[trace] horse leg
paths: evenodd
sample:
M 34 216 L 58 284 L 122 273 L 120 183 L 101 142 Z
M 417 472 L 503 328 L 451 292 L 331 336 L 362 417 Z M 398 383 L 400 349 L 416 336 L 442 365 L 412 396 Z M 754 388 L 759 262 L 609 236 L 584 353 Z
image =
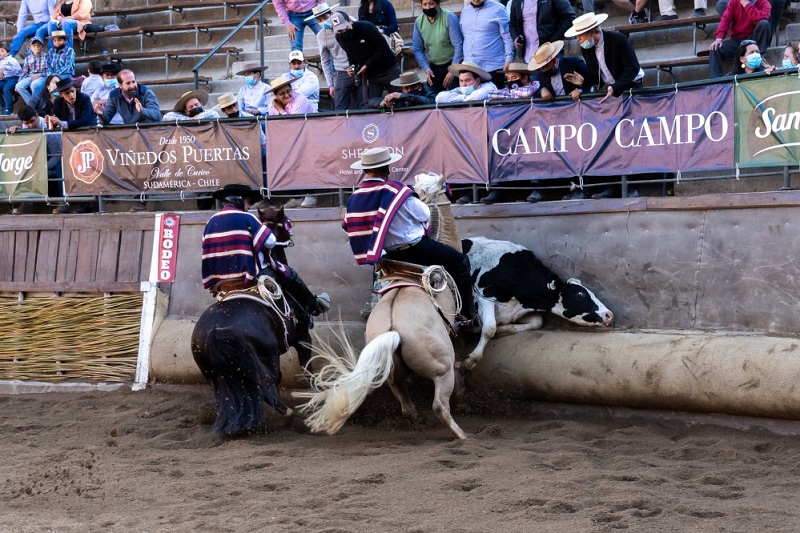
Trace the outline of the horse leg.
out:
M 435 388 L 434 395 L 434 399 L 432 407 L 435 414 L 444 425 L 449 428 L 453 435 L 460 440 L 464 440 L 468 437 L 452 418 L 450 410 L 450 397 L 454 388 L 455 374 L 452 365 L 445 374 L 434 378 L 433 380 Z
M 394 363 L 392 371 L 387 381 L 389 387 L 395 397 L 401 405 L 401 410 L 403 415 L 410 418 L 416 423 L 418 416 L 417 409 L 411 400 L 407 385 L 407 381 L 409 376 L 409 372 L 405 363 L 396 351 L 393 357 Z
M 495 302 L 483 298 L 478 298 L 478 311 L 481 321 L 481 336 L 477 346 L 465 359 L 463 363 L 463 368 L 467 371 L 471 371 L 479 363 L 483 356 L 483 353 L 490 339 L 494 337 L 497 329 L 495 309 Z

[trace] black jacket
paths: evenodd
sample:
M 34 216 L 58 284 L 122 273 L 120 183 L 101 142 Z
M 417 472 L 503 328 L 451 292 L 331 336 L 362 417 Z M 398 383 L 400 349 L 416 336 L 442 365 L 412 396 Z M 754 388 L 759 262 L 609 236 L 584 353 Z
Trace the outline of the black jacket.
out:
M 537 0 L 537 31 L 540 45 L 546 42 L 552 42 L 558 40 L 563 40 L 565 31 L 572 26 L 572 22 L 576 15 L 573 8 L 568 0 Z M 512 40 L 516 40 L 520 35 L 524 35 L 523 29 L 522 0 L 512 0 L 510 15 L 510 32 Z
M 627 90 L 635 86 L 634 79 L 638 75 L 640 67 L 635 51 L 625 35 L 616 31 L 602 30 L 604 42 L 604 56 L 606 64 L 615 81 L 612 86 L 614 96 L 618 96 Z M 590 87 L 596 86 L 600 87 L 602 83 L 595 48 L 589 49 L 580 49 L 588 68 L 589 76 L 585 78 L 583 89 L 588 91 Z
M 564 57 L 558 60 L 558 73 L 561 77 L 562 84 L 564 88 L 565 95 L 569 95 L 574 89 L 581 88 L 571 83 L 564 79 L 564 74 L 576 72 L 587 79 L 589 75 L 586 63 L 580 57 Z M 551 76 L 542 73 L 541 70 L 537 70 L 532 73 L 532 78 L 540 83 L 540 88 L 546 88 L 555 95 L 555 91 L 552 86 L 552 81 Z M 587 93 L 589 88 L 586 87 Z
M 92 105 L 91 98 L 85 94 L 79 91 L 76 93 L 75 110 L 75 118 L 70 120 L 69 106 L 62 97 L 57 97 L 53 103 L 54 115 L 59 118 L 62 122 L 68 122 L 68 130 L 74 130 L 81 127 L 94 126 L 97 124 L 97 116 L 93 110 Z
M 401 97 L 395 104 L 394 108 L 407 108 L 416 106 L 431 105 L 435 105 L 435 94 L 432 88 L 424 81 L 421 88 L 407 93 L 401 93 Z M 379 109 L 382 101 L 384 97 L 380 97 L 372 98 L 368 103 L 367 108 Z
M 336 35 L 336 40 L 346 53 L 351 64 L 359 68 L 367 64 L 366 77 L 376 76 L 389 70 L 397 65 L 397 60 L 386 40 L 375 25 L 370 22 L 355 21 L 351 31 Z

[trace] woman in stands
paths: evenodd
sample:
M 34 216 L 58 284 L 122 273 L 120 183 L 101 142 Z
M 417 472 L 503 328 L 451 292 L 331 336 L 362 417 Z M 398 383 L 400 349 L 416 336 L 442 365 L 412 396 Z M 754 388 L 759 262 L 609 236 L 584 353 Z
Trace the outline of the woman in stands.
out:
M 788 42 L 785 48 L 782 63 L 782 68 L 787 69 L 796 69 L 800 64 L 800 44 L 796 42 Z
M 82 42 L 86 36 L 84 29 L 86 25 L 91 23 L 91 13 L 93 8 L 92 0 L 57 0 L 49 23 L 44 25 L 37 30 L 36 35 L 45 41 L 45 37 L 50 35 L 53 31 L 62 30 L 67 34 L 67 46 L 74 48 L 73 43 L 73 35 L 77 34 Z M 50 47 L 52 47 L 52 41 L 50 41 Z
M 394 32 L 398 32 L 399 30 L 395 9 L 389 0 L 362 0 L 358 12 L 358 20 L 371 22 L 376 25 L 384 36 L 387 36 Z
M 54 115 L 54 108 L 53 103 L 56 97 L 52 92 L 56 87 L 61 78 L 56 75 L 49 75 L 46 79 L 44 84 L 39 92 L 34 94 L 29 103 L 29 105 L 35 109 L 38 116 L 44 117 L 45 115 Z
M 734 75 L 743 74 L 762 73 L 771 74 L 776 68 L 765 61 L 756 42 L 752 40 L 743 40 L 740 44 L 737 53 L 738 61 L 734 71 Z

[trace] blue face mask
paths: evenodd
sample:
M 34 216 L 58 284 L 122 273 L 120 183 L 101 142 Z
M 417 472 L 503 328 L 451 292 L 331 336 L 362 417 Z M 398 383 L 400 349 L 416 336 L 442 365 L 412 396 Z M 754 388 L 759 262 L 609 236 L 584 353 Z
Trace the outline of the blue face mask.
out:
M 104 82 L 105 86 L 113 89 L 117 87 L 118 85 L 118 81 L 114 78 L 110 78 L 112 79 L 105 79 Z
M 746 58 L 746 63 L 748 67 L 752 69 L 756 69 L 760 67 L 762 63 L 762 56 L 758 53 L 750 53 Z
M 304 69 L 291 69 L 290 72 L 293 76 L 297 77 L 301 77 L 303 75 L 304 71 Z
M 322 25 L 325 29 L 333 31 L 332 30 L 332 24 L 330 20 L 331 19 L 328 19 L 324 21 Z
M 580 48 L 588 50 L 594 48 L 595 44 L 593 40 L 588 40 L 580 43 Z
M 474 86 L 467 86 L 463 87 L 459 87 L 460 92 L 465 96 L 468 96 L 473 93 L 475 89 Z
M 793 68 L 796 66 L 794 65 L 793 65 L 790 59 L 783 59 L 782 63 L 782 67 L 785 68 Z
M 254 76 L 247 76 L 246 75 L 245 80 L 246 85 L 250 86 L 254 86 L 256 84 L 256 80 Z

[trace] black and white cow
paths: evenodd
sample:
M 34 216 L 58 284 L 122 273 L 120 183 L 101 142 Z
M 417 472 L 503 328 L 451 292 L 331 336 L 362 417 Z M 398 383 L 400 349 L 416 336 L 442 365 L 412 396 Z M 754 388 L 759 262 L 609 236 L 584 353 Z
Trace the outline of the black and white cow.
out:
M 481 323 L 481 338 L 477 346 L 464 361 L 465 369 L 470 370 L 477 365 L 489 340 L 493 337 L 541 328 L 543 321 L 540 312 L 550 312 L 577 324 L 585 326 L 609 326 L 613 321 L 613 313 L 588 289 L 577 279 L 562 280 L 536 258 L 532 251 L 512 242 L 477 237 L 462 240 L 462 246 L 471 263 L 471 271 Z

